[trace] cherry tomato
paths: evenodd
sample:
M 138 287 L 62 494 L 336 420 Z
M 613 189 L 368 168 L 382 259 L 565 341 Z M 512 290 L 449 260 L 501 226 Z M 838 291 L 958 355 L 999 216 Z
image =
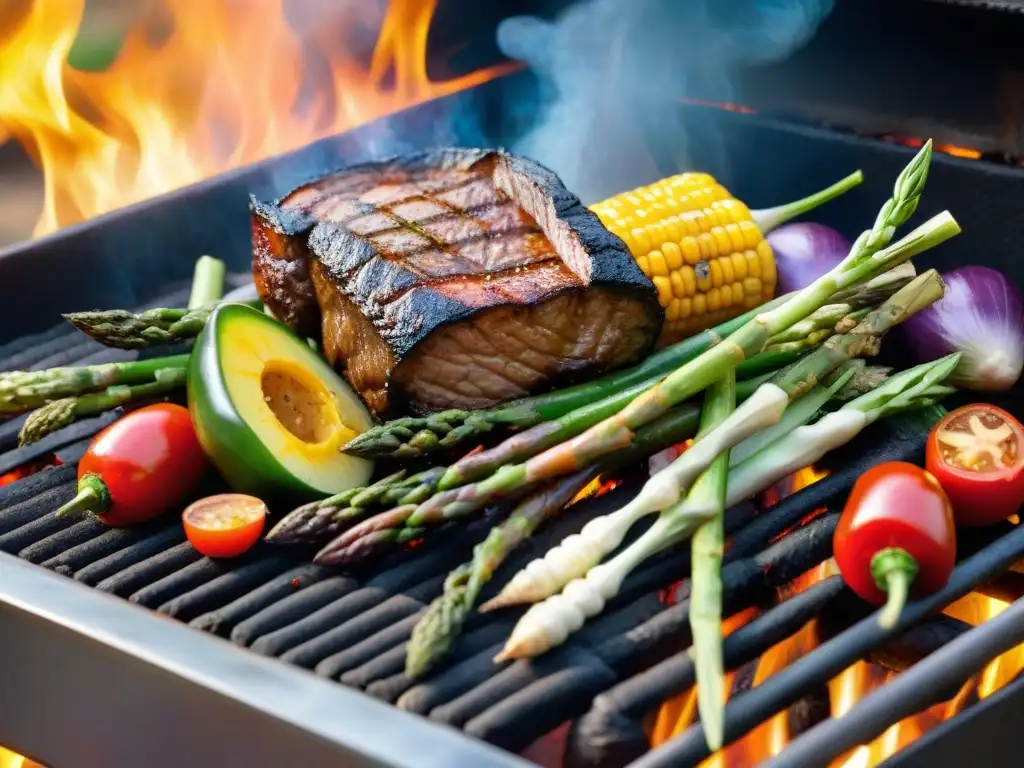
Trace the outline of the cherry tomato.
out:
M 211 558 L 230 558 L 244 553 L 258 541 L 264 528 L 267 511 L 266 505 L 258 498 L 242 494 L 222 494 L 202 499 L 189 506 L 182 515 L 185 532 L 188 539 L 199 552 Z
M 78 469 L 79 486 L 76 498 L 57 511 L 58 516 L 82 513 L 96 515 L 106 526 L 121 527 L 145 522 L 178 505 L 193 492 L 206 471 L 207 465 L 187 409 L 174 404 L 160 403 L 133 411 L 112 424 L 97 435 L 80 461 Z
M 932 428 L 926 447 L 926 467 L 938 480 L 952 503 L 956 522 L 966 526 L 982 526 L 997 523 L 1016 513 L 1024 502 L 1024 428 L 1010 413 L 989 404 L 971 404 L 949 413 Z
M 833 546 L 835 559 L 847 585 L 862 598 L 873 604 L 889 603 L 882 623 L 895 623 L 908 593 L 918 595 L 934 592 L 945 585 L 955 564 L 956 536 L 950 503 L 936 479 L 923 469 L 905 462 L 886 462 L 870 469 L 859 477 L 852 490 L 834 535 Z

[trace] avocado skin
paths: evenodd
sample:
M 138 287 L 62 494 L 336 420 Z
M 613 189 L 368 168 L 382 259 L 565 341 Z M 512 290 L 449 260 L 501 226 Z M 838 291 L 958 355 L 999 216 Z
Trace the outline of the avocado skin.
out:
M 226 384 L 226 376 L 232 375 L 223 371 L 218 351 L 220 343 L 229 343 L 232 327 L 275 322 L 259 311 L 242 304 L 227 304 L 219 307 L 212 313 L 196 341 L 190 358 L 187 381 L 188 406 L 200 444 L 207 456 L 234 491 L 255 496 L 266 501 L 297 498 L 306 499 L 322 498 L 324 494 L 295 477 L 282 466 L 254 433 L 231 401 Z M 304 343 L 296 338 L 295 344 Z

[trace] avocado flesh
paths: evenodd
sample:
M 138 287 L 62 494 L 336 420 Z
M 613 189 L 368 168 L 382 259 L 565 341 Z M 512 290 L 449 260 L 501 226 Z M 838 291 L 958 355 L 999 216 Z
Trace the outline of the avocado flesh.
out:
M 200 442 L 213 463 L 236 491 L 264 497 L 291 496 L 319 498 L 366 484 L 372 472 L 372 462 L 342 454 L 339 448 L 372 425 L 372 418 L 353 391 L 326 362 L 284 326 L 256 310 L 241 304 L 222 305 L 212 314 L 196 342 L 190 362 L 188 382 L 189 405 Z

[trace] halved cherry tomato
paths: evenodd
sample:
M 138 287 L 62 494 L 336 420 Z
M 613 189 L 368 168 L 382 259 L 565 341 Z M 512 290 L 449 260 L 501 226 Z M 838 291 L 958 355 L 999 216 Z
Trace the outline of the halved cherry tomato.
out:
M 956 536 L 950 503 L 936 479 L 923 469 L 905 462 L 888 462 L 876 466 L 863 473 L 855 483 L 836 529 L 833 542 L 835 560 L 847 585 L 863 599 L 874 604 L 887 603 L 881 619 L 884 626 L 894 625 L 909 594 L 920 595 L 937 591 L 945 585 L 954 567 L 956 554 Z
M 267 511 L 266 505 L 258 498 L 242 494 L 222 494 L 201 499 L 189 506 L 182 515 L 185 532 L 188 539 L 199 552 L 211 558 L 230 558 L 244 553 L 258 541 L 264 528 Z
M 78 466 L 78 495 L 55 513 L 60 517 L 77 514 L 94 515 L 107 526 L 121 527 L 145 522 L 178 505 L 195 490 L 207 469 L 207 463 L 186 408 L 173 404 L 159 403 L 132 411 L 99 433 L 93 440 Z
M 949 413 L 932 428 L 926 447 L 926 466 L 943 487 L 953 506 L 956 523 L 967 526 L 982 526 L 997 523 L 1016 513 L 1024 501 L 1024 427 L 1009 413 L 990 404 L 970 404 Z

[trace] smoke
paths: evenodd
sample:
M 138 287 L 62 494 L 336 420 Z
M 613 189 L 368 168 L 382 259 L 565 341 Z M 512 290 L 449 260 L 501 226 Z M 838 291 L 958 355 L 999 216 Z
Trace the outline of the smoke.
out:
M 592 202 L 659 175 L 659 159 L 669 158 L 674 170 L 688 167 L 686 132 L 677 103 L 682 96 L 696 92 L 713 94 L 716 100 L 729 101 L 729 75 L 739 67 L 764 64 L 783 59 L 812 37 L 833 8 L 834 0 L 584 0 L 551 23 L 531 16 L 506 19 L 498 29 L 498 45 L 507 56 L 525 61 L 539 77 L 548 96 L 538 124 L 513 149 L 554 169 L 584 202 Z

